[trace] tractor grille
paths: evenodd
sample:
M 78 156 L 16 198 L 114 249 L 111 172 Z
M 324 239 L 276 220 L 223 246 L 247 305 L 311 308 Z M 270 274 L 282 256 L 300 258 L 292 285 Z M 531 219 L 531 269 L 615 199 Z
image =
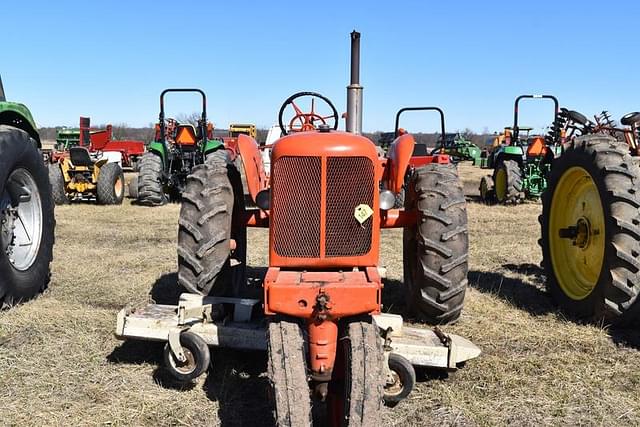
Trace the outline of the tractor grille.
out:
M 272 233 L 274 251 L 281 257 L 300 258 L 326 258 L 364 255 L 370 252 L 373 226 L 371 217 L 361 225 L 354 217 L 356 207 L 361 204 L 365 204 L 373 208 L 375 185 L 374 164 L 366 157 L 326 157 L 326 206 L 321 206 L 322 190 L 322 157 L 283 157 L 274 162 L 272 174 Z M 321 215 L 325 213 L 325 251 L 321 254 Z
M 321 157 L 282 157 L 274 164 L 272 173 L 273 233 L 274 248 L 277 254 L 284 257 L 315 258 L 320 257 L 320 233 Z
M 372 163 L 367 157 L 328 157 L 327 162 L 326 224 L 325 257 L 356 256 L 363 255 L 369 252 L 371 247 L 372 225 L 372 218 L 367 219 L 362 225 L 355 219 L 354 213 L 357 206 L 363 203 L 373 208 L 374 186 L 374 168 Z

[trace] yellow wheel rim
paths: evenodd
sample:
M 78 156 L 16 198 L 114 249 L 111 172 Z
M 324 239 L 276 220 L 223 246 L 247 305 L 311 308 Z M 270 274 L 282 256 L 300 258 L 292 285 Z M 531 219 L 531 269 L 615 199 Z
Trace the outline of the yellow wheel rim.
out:
M 568 169 L 561 177 L 553 194 L 549 215 L 549 232 L 550 253 L 554 274 L 561 289 L 571 300 L 581 300 L 589 296 L 597 284 L 603 264 L 605 249 L 605 224 L 604 213 L 599 192 L 591 176 L 584 168 L 575 166 Z
M 502 165 L 497 171 L 495 179 L 495 186 L 496 198 L 501 202 L 506 199 L 507 189 L 507 175 L 506 170 Z
M 114 185 L 114 191 L 117 197 L 118 195 L 118 197 L 122 194 L 124 187 L 122 180 L 119 178 L 118 177 Z

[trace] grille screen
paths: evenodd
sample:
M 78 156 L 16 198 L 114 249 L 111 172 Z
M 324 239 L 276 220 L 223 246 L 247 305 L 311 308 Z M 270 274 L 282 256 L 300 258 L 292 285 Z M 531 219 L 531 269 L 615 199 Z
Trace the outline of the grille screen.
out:
M 363 255 L 369 252 L 371 247 L 372 227 L 372 216 L 361 225 L 355 218 L 354 213 L 357 206 L 361 204 L 365 204 L 373 208 L 374 188 L 374 167 L 370 159 L 366 157 L 328 157 L 327 162 L 326 226 L 325 257 L 356 256 Z
M 282 157 L 273 165 L 272 178 L 272 186 L 273 238 L 275 252 L 281 257 L 316 258 L 320 257 L 320 235 L 321 157 Z

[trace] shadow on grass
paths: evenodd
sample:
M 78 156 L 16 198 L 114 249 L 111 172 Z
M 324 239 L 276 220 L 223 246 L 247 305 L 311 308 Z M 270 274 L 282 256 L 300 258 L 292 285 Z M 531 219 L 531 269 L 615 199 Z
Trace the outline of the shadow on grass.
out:
M 155 303 L 160 304 L 177 305 L 180 294 L 188 291 L 178 284 L 178 272 L 171 272 L 163 275 L 154 283 L 150 292 L 150 297 Z M 262 296 L 262 284 L 268 267 L 253 267 L 249 266 L 246 273 L 247 277 L 247 286 L 242 292 L 244 298 L 256 298 L 260 299 Z
M 274 425 L 269 395 L 271 391 L 268 379 L 265 372 L 267 368 L 267 358 L 265 352 L 249 352 L 226 349 L 212 349 L 212 366 L 203 387 L 207 397 L 213 401 L 217 401 L 219 405 L 218 416 L 222 426 L 241 426 L 245 425 L 260 426 L 270 426 Z
M 640 329 L 637 325 L 636 327 L 621 329 L 623 328 L 611 328 L 608 332 L 612 340 L 616 345 L 624 347 L 628 347 L 636 349 L 640 349 Z
M 526 311 L 534 315 L 541 315 L 556 311 L 557 309 L 550 296 L 545 291 L 518 278 L 508 277 L 500 273 L 494 272 L 487 272 L 471 270 L 468 276 L 470 285 L 481 292 L 490 294 L 498 297 L 508 302 L 518 308 Z M 505 264 L 504 268 L 510 271 L 526 274 L 533 274 L 537 277 L 541 277 L 541 268 L 532 264 Z
M 403 282 L 398 280 L 383 279 L 384 286 L 382 290 L 382 304 L 383 306 L 382 311 L 385 313 L 399 314 L 404 316 L 408 316 L 406 304 L 405 288 Z
M 181 293 L 185 292 L 185 290 L 182 286 L 178 285 L 178 272 L 173 272 L 171 273 L 163 274 L 152 286 L 149 294 L 152 300 L 157 304 L 177 305 Z
M 158 364 L 162 363 L 162 358 L 164 343 L 151 341 L 127 340 L 113 350 L 106 358 L 108 362 L 116 364 Z

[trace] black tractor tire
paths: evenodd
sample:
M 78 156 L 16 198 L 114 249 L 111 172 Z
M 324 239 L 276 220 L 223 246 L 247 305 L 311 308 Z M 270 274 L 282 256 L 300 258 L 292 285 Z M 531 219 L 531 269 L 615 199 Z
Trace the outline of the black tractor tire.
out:
M 495 193 L 495 187 L 493 179 L 491 175 L 487 175 L 482 178 L 479 187 L 480 199 L 483 203 L 488 204 L 492 204 L 496 202 Z
M 455 165 L 431 164 L 417 169 L 411 177 L 410 188 L 412 194 L 407 194 L 405 209 L 417 211 L 416 225 L 404 228 L 403 239 L 404 279 L 408 310 L 420 320 L 432 324 L 446 324 L 458 319 L 462 311 L 467 284 L 468 262 L 468 237 L 466 201 Z
M 47 168 L 44 164 L 36 142 L 25 132 L 10 126 L 0 125 L 0 217 L 4 218 L 9 214 L 8 209 L 14 206 L 16 202 L 7 190 L 9 179 L 16 170 L 25 169 L 35 184 L 35 188 L 31 188 L 31 201 L 35 197 L 39 197 L 41 218 L 40 224 L 41 228 L 40 243 L 31 264 L 18 269 L 12 262 L 8 253 L 10 235 L 6 229 L 0 227 L 0 307 L 10 306 L 32 298 L 45 290 L 50 280 L 50 265 L 53 253 L 55 221 L 54 214 L 54 206 Z
M 568 146 L 563 154 L 555 161 L 549 177 L 549 186 L 542 198 L 542 213 L 539 218 L 541 226 L 541 245 L 543 257 L 542 265 L 547 279 L 546 286 L 553 299 L 567 312 L 582 319 L 619 325 L 637 323 L 640 310 L 638 299 L 640 292 L 640 217 L 638 213 L 640 206 L 640 194 L 637 189 L 640 178 L 640 169 L 629 153 L 629 145 L 616 141 L 613 137 L 602 135 L 588 135 L 579 137 Z M 554 211 L 554 195 L 567 170 L 578 167 L 586 171 L 597 189 L 602 208 L 604 228 L 597 233 L 603 236 L 604 251 L 599 276 L 593 282 L 593 288 L 588 295 L 581 298 L 571 298 L 561 285 L 561 280 L 556 274 L 550 235 L 560 233 L 560 229 L 552 229 L 552 212 L 565 212 L 566 208 Z M 578 282 L 567 282 L 566 287 Z M 566 195 L 558 193 L 564 200 Z
M 62 170 L 59 163 L 54 163 L 52 164 L 48 164 L 48 175 L 51 186 L 52 199 L 56 205 L 63 205 L 69 203 L 69 199 L 66 193 L 66 187 Z
M 296 322 L 284 320 L 269 322 L 267 334 L 268 352 L 268 376 L 272 389 L 272 399 L 275 425 L 285 427 L 310 426 L 312 422 L 312 411 L 307 378 L 305 343 L 302 327 Z
M 107 163 L 100 167 L 100 171 L 98 176 L 96 194 L 98 203 L 102 205 L 119 205 L 123 202 L 125 191 L 125 182 L 123 170 L 117 163 Z
M 260 298 L 262 295 L 262 288 L 258 289 L 252 289 L 248 288 L 246 263 L 247 251 L 247 240 L 246 211 L 244 189 L 241 174 L 234 163 L 228 163 L 227 168 L 229 181 L 233 189 L 234 199 L 232 219 L 231 239 L 235 240 L 235 248 L 232 252 L 231 267 L 231 296 L 241 298 Z
M 514 160 L 504 160 L 498 164 L 494 171 L 493 177 L 496 200 L 499 204 L 507 205 L 520 203 L 524 200 L 523 193 L 523 183 L 522 174 L 519 164 Z M 506 190 L 503 196 L 497 188 L 498 181 L 497 177 L 502 169 L 506 175 Z
M 231 255 L 230 242 L 232 234 L 234 201 L 234 189 L 229 177 L 230 166 L 226 150 L 220 150 L 208 156 L 204 164 L 195 166 L 187 179 L 187 183 L 183 194 L 179 220 L 178 249 L 178 283 L 190 292 L 206 295 L 228 296 L 233 292 L 230 288 L 231 272 Z
M 147 206 L 160 206 L 167 203 L 167 198 L 165 194 L 162 181 L 163 165 L 161 157 L 153 152 L 147 152 L 141 156 L 139 163 L 138 186 L 138 203 Z
M 134 175 L 129 182 L 128 186 L 128 190 L 129 198 L 136 200 L 138 199 L 138 175 Z
M 329 414 L 329 419 L 342 419 L 341 426 L 358 427 L 364 427 L 381 425 L 381 413 L 383 402 L 384 388 L 384 355 L 382 345 L 377 326 L 370 321 L 351 321 L 346 324 L 338 345 L 338 352 L 335 370 L 343 368 L 340 377 L 344 378 L 338 389 L 342 395 L 336 396 L 342 405 L 328 405 L 330 409 L 342 407 L 343 413 L 339 418 L 333 414 Z M 335 387 L 334 383 L 329 387 Z
M 175 379 L 181 382 L 186 383 L 194 381 L 201 375 L 206 372 L 210 365 L 211 361 L 210 351 L 206 342 L 198 335 L 192 332 L 187 331 L 180 334 L 180 344 L 187 359 L 186 362 L 180 362 L 172 353 L 169 343 L 165 345 L 163 356 L 165 366 Z

